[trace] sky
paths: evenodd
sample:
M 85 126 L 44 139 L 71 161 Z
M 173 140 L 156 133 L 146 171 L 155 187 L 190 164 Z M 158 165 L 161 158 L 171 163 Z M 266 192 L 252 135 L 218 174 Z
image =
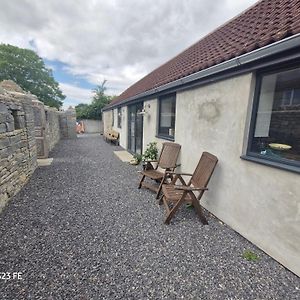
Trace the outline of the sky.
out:
M 224 23 L 254 4 L 257 0 L 159 0 L 153 1 L 145 0 L 37 0 L 0 0 L 0 42 L 34 50 L 45 62 L 46 66 L 52 69 L 54 77 L 65 95 L 64 108 L 82 103 L 91 103 L 92 89 L 106 80 L 107 95 L 118 95 L 134 83 L 156 68 L 181 52 Z

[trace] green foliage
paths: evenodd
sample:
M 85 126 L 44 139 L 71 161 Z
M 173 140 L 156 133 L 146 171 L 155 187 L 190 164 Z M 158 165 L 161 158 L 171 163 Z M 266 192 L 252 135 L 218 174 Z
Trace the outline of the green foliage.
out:
M 30 92 L 38 97 L 38 99 L 46 104 L 46 105 L 58 108 L 62 106 L 65 96 L 59 88 L 58 82 L 56 82 L 50 69 L 46 68 L 43 60 L 32 50 L 19 48 L 8 44 L 0 44 L 0 81 L 5 80 L 12 80 L 20 86 L 25 91 Z
M 144 161 L 151 160 L 156 160 L 158 155 L 158 153 L 157 142 L 150 142 L 147 146 L 142 157 L 142 158 Z
M 187 209 L 192 210 L 194 208 L 193 204 L 189 203 L 187 203 L 186 206 Z
M 247 251 L 244 251 L 243 256 L 243 258 L 247 259 L 249 261 L 257 261 L 259 258 L 259 256 L 253 252 L 249 250 L 245 250 Z
M 102 120 L 102 109 L 113 100 L 114 96 L 109 96 L 104 94 L 106 89 L 105 85 L 106 81 L 104 80 L 101 85 L 99 85 L 94 89 L 93 90 L 94 95 L 91 104 L 79 104 L 75 107 L 77 119 L 98 119 Z
M 86 104 L 81 103 L 76 106 L 75 107 L 76 115 L 77 119 L 90 119 L 91 111 L 91 105 L 87 104 Z
M 142 155 L 138 154 L 134 154 L 133 157 L 133 158 L 137 163 L 138 165 L 142 160 Z

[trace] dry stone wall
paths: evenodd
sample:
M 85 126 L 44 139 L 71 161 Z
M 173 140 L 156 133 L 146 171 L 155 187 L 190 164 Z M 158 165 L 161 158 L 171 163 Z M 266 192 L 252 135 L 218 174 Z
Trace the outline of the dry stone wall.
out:
M 61 137 L 60 128 L 60 119 L 64 113 L 60 112 L 61 113 L 57 113 L 57 110 L 50 107 L 45 107 L 46 123 L 46 132 L 47 140 L 49 140 L 49 150 L 50 152 L 59 141 Z
M 18 85 L 11 81 L 4 81 L 0 83 L 0 212 L 11 197 L 18 193 L 31 176 L 36 168 L 38 157 L 47 157 L 49 152 L 52 150 L 60 138 L 77 138 L 75 127 L 75 111 L 70 109 L 64 112 L 45 106 L 42 102 L 38 101 L 37 97 L 29 93 L 25 93 Z
M 28 180 L 34 171 L 37 165 L 36 144 L 34 134 L 34 117 L 31 102 L 31 97 L 23 93 L 17 92 L 9 92 L 0 87 L 0 212 L 8 200 L 8 199 L 16 194 Z
M 76 130 L 76 116 L 75 109 L 70 108 L 64 112 L 65 113 L 60 116 L 60 133 L 62 138 L 68 139 L 72 139 L 77 137 Z

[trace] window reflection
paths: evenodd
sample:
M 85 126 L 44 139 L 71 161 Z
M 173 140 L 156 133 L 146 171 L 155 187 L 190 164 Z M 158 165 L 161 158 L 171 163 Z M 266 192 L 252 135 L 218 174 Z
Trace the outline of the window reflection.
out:
M 291 161 L 300 162 L 300 68 L 288 70 L 262 76 L 259 83 L 261 84 L 258 102 L 258 107 L 256 115 L 256 121 L 253 135 L 250 147 L 250 151 L 256 153 L 269 159 L 281 160 L 282 161 L 289 160 Z

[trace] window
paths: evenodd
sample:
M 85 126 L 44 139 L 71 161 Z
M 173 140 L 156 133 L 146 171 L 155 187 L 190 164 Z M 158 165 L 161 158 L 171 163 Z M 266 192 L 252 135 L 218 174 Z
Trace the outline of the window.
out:
M 170 95 L 159 98 L 159 121 L 158 132 L 158 136 L 167 138 L 174 139 L 175 131 L 175 122 L 176 100 L 176 95 L 174 94 Z
M 247 154 L 250 156 L 255 157 L 266 162 L 268 161 L 279 164 L 278 166 L 291 165 L 296 168 L 300 167 L 300 67 L 296 68 L 284 69 L 267 73 L 260 74 L 258 77 L 257 87 L 250 133 L 250 137 Z
M 112 128 L 114 125 L 114 109 L 110 112 L 112 112 Z
M 118 120 L 118 128 L 122 128 L 122 112 L 121 108 L 118 108 L 117 112 Z

